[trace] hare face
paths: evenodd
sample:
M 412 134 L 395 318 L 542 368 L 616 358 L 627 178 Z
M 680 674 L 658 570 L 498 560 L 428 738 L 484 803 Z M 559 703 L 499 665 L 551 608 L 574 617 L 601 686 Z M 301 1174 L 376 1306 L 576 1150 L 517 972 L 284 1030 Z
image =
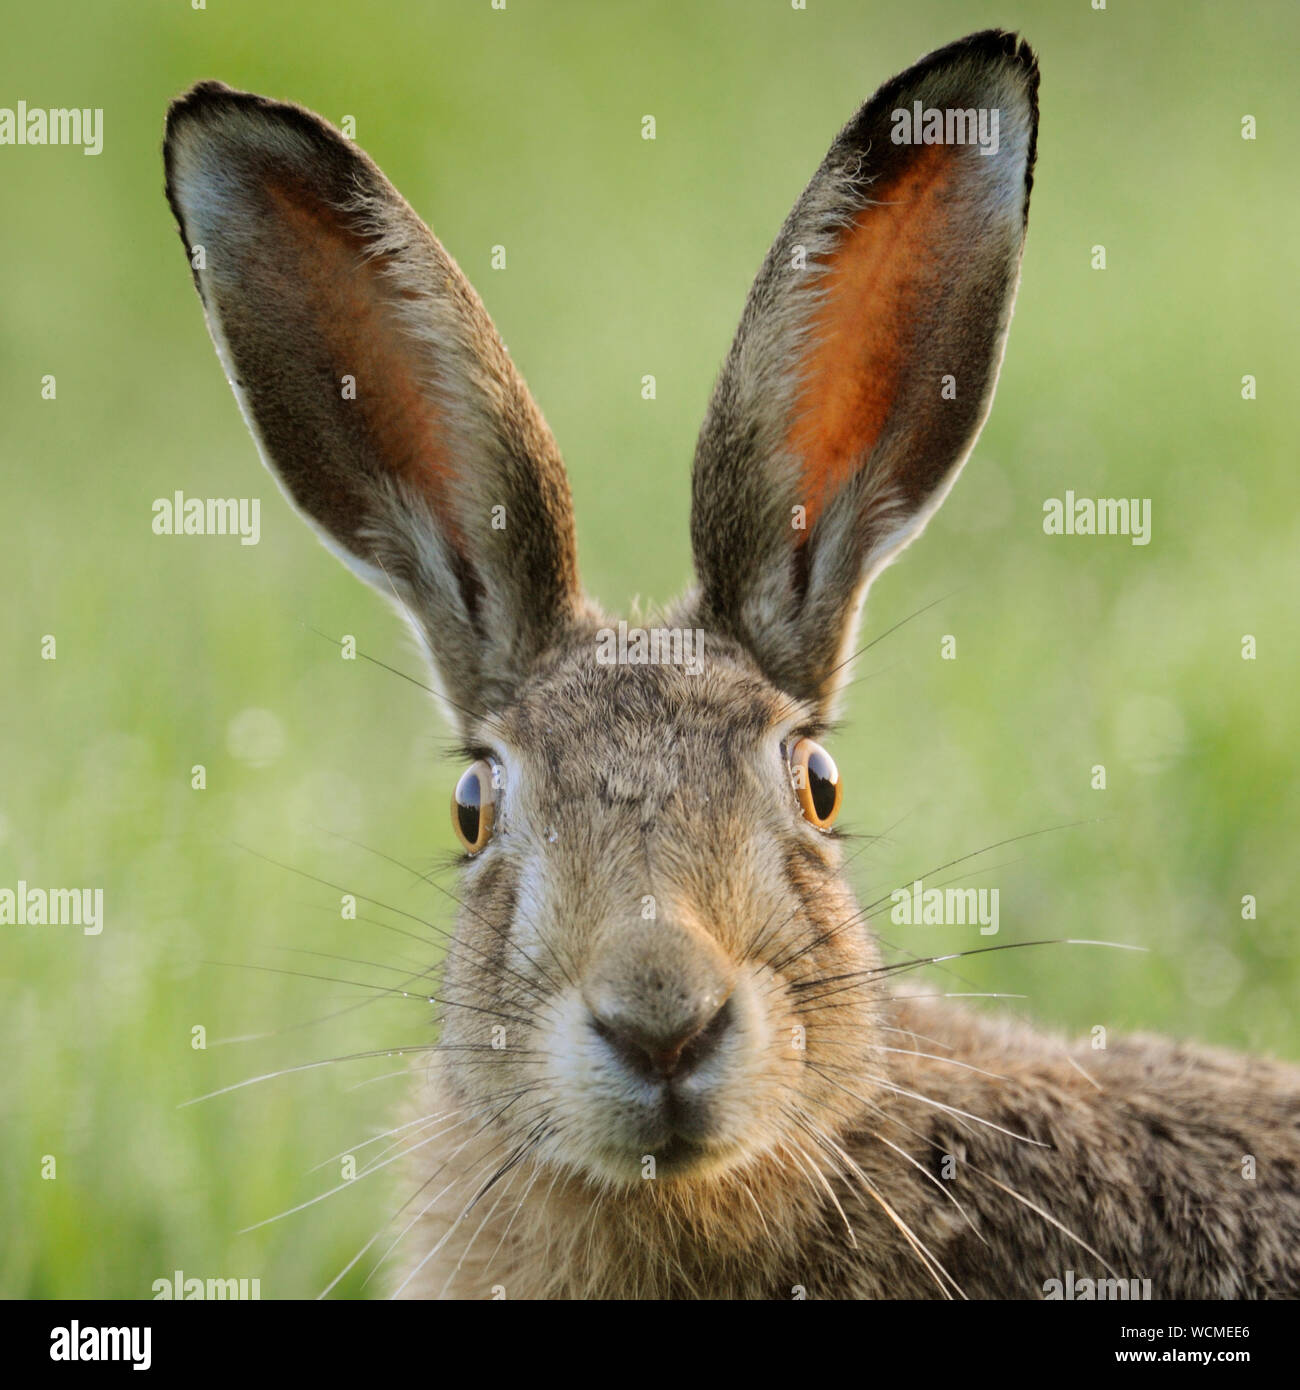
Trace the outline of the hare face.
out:
M 573 640 L 474 741 L 499 769 L 492 840 L 469 863 L 457 945 L 448 963 L 447 994 L 476 1006 L 449 1010 L 444 1028 L 448 1079 L 461 1101 L 479 1109 L 500 1098 L 500 1125 L 517 1144 L 537 1139 L 537 1157 L 615 1183 L 690 1174 L 744 1162 L 844 1104 L 830 1077 L 860 1078 L 872 1051 L 871 1004 L 858 989 L 824 1000 L 815 986 L 829 977 L 864 971 L 873 959 L 864 927 L 838 874 L 839 844 L 805 817 L 791 772 L 788 747 L 816 721 L 814 712 L 776 691 L 732 642 L 707 639 L 700 667 L 597 664 L 594 635 Z
M 871 580 L 917 535 L 955 481 L 990 407 L 1019 276 L 1036 137 L 1037 63 L 1016 36 L 989 30 L 934 53 L 878 91 L 845 126 L 787 219 L 757 277 L 697 441 L 690 525 L 698 590 L 684 605 L 680 625 L 707 633 L 700 671 L 597 660 L 598 613 L 579 583 L 571 496 L 558 448 L 478 298 L 453 260 L 367 156 L 309 111 L 204 82 L 172 106 L 165 145 L 167 188 L 218 352 L 263 455 L 284 490 L 335 553 L 400 607 L 422 640 L 465 742 L 498 776 L 488 839 L 481 807 L 465 807 L 475 831 L 457 937 L 449 953 L 440 1051 L 443 1075 L 510 1164 L 529 1158 L 607 1183 L 660 1173 L 684 1179 L 777 1149 L 872 1084 L 872 990 L 866 986 L 875 958 L 838 870 L 836 841 L 810 823 L 790 772 L 790 740 L 824 725 L 850 668 L 858 618 Z M 920 108 L 997 113 L 997 145 L 898 143 L 894 111 Z

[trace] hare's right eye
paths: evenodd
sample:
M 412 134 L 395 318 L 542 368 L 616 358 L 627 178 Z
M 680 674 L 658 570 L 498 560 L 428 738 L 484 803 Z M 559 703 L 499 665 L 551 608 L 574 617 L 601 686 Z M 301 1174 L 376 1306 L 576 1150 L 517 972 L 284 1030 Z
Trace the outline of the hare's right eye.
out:
M 476 855 L 486 846 L 493 832 L 497 791 L 494 765 L 488 759 L 479 759 L 468 768 L 459 779 L 452 796 L 452 814 L 453 826 L 462 845 L 469 855 Z
M 839 813 L 842 796 L 842 787 L 838 770 L 829 752 L 811 738 L 799 737 L 787 751 L 788 764 L 799 805 L 804 818 L 818 829 L 829 830 Z

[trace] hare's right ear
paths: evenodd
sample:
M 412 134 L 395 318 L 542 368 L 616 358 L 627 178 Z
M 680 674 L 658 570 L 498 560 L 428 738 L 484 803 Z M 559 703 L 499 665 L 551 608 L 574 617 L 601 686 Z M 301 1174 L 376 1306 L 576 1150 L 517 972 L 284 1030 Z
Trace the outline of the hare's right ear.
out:
M 881 88 L 842 131 L 781 231 L 754 284 L 698 443 L 693 482 L 692 541 L 700 583 L 700 620 L 745 643 L 775 685 L 820 707 L 831 704 L 855 634 L 858 613 L 870 578 L 919 532 L 955 479 L 990 407 L 1018 281 L 1035 148 L 1038 74 L 1034 55 L 1016 36 L 989 30 L 939 50 Z
M 290 498 L 342 559 L 391 598 L 395 592 L 420 629 L 452 701 L 477 714 L 506 704 L 538 655 L 574 618 L 580 605 L 571 499 L 559 452 L 476 294 L 441 246 L 366 155 L 309 111 L 203 82 L 170 107 L 164 144 L 167 190 L 220 358 L 264 459 Z

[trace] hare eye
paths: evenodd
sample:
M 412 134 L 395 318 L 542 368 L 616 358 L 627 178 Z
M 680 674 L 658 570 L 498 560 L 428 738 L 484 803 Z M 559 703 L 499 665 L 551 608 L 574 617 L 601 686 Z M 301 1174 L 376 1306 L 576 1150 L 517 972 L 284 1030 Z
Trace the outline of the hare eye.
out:
M 787 755 L 791 776 L 803 817 L 819 829 L 829 829 L 838 815 L 842 797 L 842 787 L 838 770 L 829 753 L 811 738 L 801 736 L 790 747 Z
M 461 776 L 454 789 L 451 806 L 453 826 L 467 854 L 474 855 L 483 849 L 491 838 L 495 816 L 496 794 L 493 765 L 486 759 L 480 759 L 471 765 Z

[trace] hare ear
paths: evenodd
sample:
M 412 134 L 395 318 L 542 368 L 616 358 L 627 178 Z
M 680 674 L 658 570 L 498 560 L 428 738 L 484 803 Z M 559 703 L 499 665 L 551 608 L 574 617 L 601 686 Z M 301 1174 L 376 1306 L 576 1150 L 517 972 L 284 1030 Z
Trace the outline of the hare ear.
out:
M 332 551 L 413 615 L 452 700 L 477 713 L 505 704 L 540 652 L 573 620 L 580 603 L 571 497 L 558 449 L 475 293 L 443 248 L 370 160 L 313 113 L 208 82 L 195 87 L 169 110 L 164 149 L 168 193 L 216 347 L 262 456 L 282 487 Z
M 822 706 L 832 699 L 870 579 L 922 529 L 951 486 L 990 409 L 1018 281 L 1035 150 L 1038 72 L 1033 52 L 1013 35 L 989 30 L 939 50 L 881 88 L 845 127 L 789 217 L 755 281 L 698 442 L 693 475 L 692 541 L 700 586 L 700 619 L 745 643 L 775 685 Z

